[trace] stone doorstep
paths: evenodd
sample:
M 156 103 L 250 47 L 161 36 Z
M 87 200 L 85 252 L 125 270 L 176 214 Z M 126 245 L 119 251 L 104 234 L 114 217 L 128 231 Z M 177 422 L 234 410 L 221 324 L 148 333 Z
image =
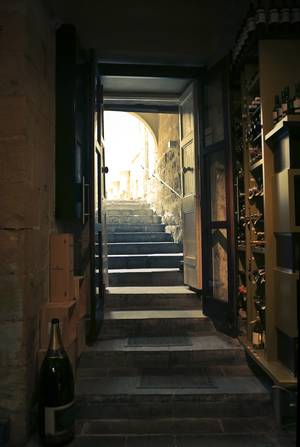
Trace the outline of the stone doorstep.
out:
M 153 367 L 153 363 L 147 367 L 143 365 L 130 367 L 129 365 L 123 366 L 119 365 L 119 364 L 114 367 L 111 363 L 107 366 L 102 364 L 97 367 L 89 360 L 93 359 L 85 359 L 88 361 L 81 362 L 76 374 L 77 377 L 82 379 L 87 378 L 116 377 L 124 377 L 140 375 L 146 371 L 150 374 L 155 374 L 159 375 L 162 371 L 166 371 L 166 366 L 156 363 L 156 367 L 154 371 Z M 188 368 L 188 373 L 196 374 L 200 367 L 204 366 L 208 373 L 215 376 L 228 376 L 232 377 L 253 376 L 252 372 L 246 364 L 231 364 L 219 366 L 210 363 L 192 364 L 190 365 L 185 363 L 184 365 L 177 364 L 173 365 L 168 364 L 167 368 L 174 373 L 184 374 Z
M 164 387 L 169 376 L 169 372 L 158 375 L 150 375 L 148 372 L 144 375 L 120 377 L 102 377 L 100 382 L 98 378 L 77 378 L 76 393 L 78 398 L 90 399 L 94 402 L 98 401 L 103 403 L 110 402 L 134 404 L 147 404 L 169 402 L 192 402 L 196 405 L 202 402 L 220 402 L 229 400 L 241 402 L 245 399 L 255 399 L 256 401 L 271 402 L 270 395 L 266 389 L 255 376 L 238 376 L 234 377 L 226 376 L 210 376 L 212 382 L 212 386 L 195 387 L 193 379 L 199 378 L 199 374 L 191 374 L 187 372 L 184 374 L 175 374 L 176 381 L 182 384 L 180 388 L 176 387 Z
M 105 435 L 87 436 L 79 436 L 69 447 L 97 447 L 101 446 L 110 447 L 295 447 L 295 442 L 286 437 L 279 443 L 279 436 L 275 433 L 263 433 L 257 435 L 253 433 L 241 434 L 236 434 L 218 433 L 216 434 L 204 434 L 190 435 L 186 434 L 180 435 L 133 435 L 127 436 L 122 434 L 109 436 Z M 30 444 L 34 446 L 37 444 Z
M 214 433 L 212 434 L 208 433 L 196 434 L 160 435 L 141 435 L 137 434 L 127 435 L 122 434 L 114 435 L 80 435 L 68 446 L 73 447 L 152 447 L 295 447 L 296 443 L 296 439 L 285 433 L 283 435 L 276 430 L 271 433 L 260 433 L 257 435 L 254 433 Z M 35 437 L 28 442 L 25 447 L 40 447 L 41 445 Z
M 131 336 L 137 336 L 141 334 L 144 336 L 176 336 L 196 334 L 202 334 L 215 332 L 215 328 L 210 320 L 202 314 L 200 310 L 167 311 L 163 310 L 159 311 L 152 311 L 113 311 L 105 312 L 104 316 L 104 320 L 100 334 L 100 339 L 119 338 Z
M 108 435 L 112 434 L 117 435 L 139 435 L 159 434 L 163 435 L 168 434 L 194 434 L 239 433 L 243 434 L 248 433 L 256 434 L 259 433 L 266 433 L 277 428 L 274 421 L 268 417 L 245 417 L 241 422 L 240 418 L 190 418 L 163 418 L 141 419 L 118 419 L 78 420 L 76 426 L 76 432 L 79 436 L 94 435 Z
M 126 367 L 153 368 L 153 364 L 158 369 L 181 367 L 187 366 L 190 368 L 202 366 L 226 366 L 246 365 L 245 360 L 245 353 L 243 349 L 236 340 L 228 341 L 225 336 L 223 340 L 216 332 L 207 336 L 205 335 L 199 337 L 193 336 L 188 339 L 189 344 L 175 345 L 137 346 L 128 345 L 127 338 L 98 341 L 93 347 L 87 349 L 81 358 L 80 367 L 92 367 L 96 368 L 105 367 Z M 168 340 L 163 340 L 164 344 Z

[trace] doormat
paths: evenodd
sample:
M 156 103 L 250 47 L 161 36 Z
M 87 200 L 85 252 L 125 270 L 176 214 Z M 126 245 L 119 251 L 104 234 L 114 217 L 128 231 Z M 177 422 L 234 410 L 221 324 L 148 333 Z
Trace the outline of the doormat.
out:
M 134 347 L 162 347 L 167 346 L 165 347 L 172 346 L 192 346 L 192 342 L 191 337 L 185 336 L 181 337 L 177 336 L 162 336 L 160 337 L 128 337 L 127 341 L 125 346 Z
M 212 378 L 208 374 L 204 368 L 197 371 L 197 374 L 190 375 L 170 374 L 153 376 L 149 375 L 145 375 L 141 376 L 140 381 L 138 388 L 164 388 L 171 389 L 169 388 L 180 389 L 196 389 L 217 388 L 217 386 Z

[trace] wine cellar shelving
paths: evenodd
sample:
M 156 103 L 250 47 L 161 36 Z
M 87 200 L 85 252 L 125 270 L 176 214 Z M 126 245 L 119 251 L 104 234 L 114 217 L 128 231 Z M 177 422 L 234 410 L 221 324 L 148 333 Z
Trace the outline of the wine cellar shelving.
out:
M 238 65 L 234 67 L 235 87 L 236 92 L 232 101 L 232 126 L 235 167 L 236 216 L 237 302 L 240 340 L 253 360 L 279 385 L 290 387 L 297 383 L 296 364 L 298 333 L 296 312 L 299 287 L 299 269 L 291 259 L 296 259 L 299 247 L 299 229 L 297 222 L 297 198 L 300 194 L 295 192 L 298 184 L 300 162 L 294 164 L 294 169 L 278 169 L 278 163 L 283 163 L 287 156 L 284 152 L 275 157 L 274 145 L 280 128 L 283 136 L 287 134 L 284 121 L 300 122 L 300 114 L 294 111 L 292 104 L 297 106 L 300 75 L 300 64 L 294 60 L 293 51 L 300 51 L 300 40 L 295 39 L 291 40 L 261 39 L 256 42 L 254 50 L 249 53 L 249 57 L 242 55 Z M 283 269 L 280 260 L 283 256 L 287 259 Z M 281 92 L 280 105 L 285 111 L 278 109 L 278 97 Z M 288 94 L 293 88 L 295 92 L 294 99 Z M 288 197 L 288 203 L 284 205 L 284 195 Z M 292 267 L 288 273 L 286 267 L 292 263 Z M 283 151 L 281 146 L 288 143 L 277 143 Z M 287 328 L 288 321 L 293 330 Z M 283 206 L 292 211 L 284 211 Z

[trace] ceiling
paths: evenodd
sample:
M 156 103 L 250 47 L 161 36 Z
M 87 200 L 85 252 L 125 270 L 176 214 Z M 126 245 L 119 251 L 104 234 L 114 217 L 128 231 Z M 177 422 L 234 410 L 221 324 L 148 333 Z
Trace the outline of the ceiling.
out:
M 100 61 L 115 62 L 184 65 L 211 65 L 226 54 L 232 47 L 236 33 L 248 8 L 249 0 L 183 0 L 179 2 L 175 0 L 85 0 L 43 0 L 53 16 L 56 23 L 73 23 L 78 31 L 82 45 L 86 48 L 94 48 Z

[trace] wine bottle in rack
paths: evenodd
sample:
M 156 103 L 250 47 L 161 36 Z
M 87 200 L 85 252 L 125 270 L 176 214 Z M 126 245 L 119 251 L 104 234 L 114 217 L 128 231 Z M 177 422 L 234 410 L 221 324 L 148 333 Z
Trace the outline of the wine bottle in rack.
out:
M 256 29 L 256 33 L 259 38 L 265 31 L 266 27 L 266 11 L 262 3 L 262 0 L 258 0 L 257 2 L 255 14 Z
M 300 114 L 300 83 L 297 83 L 295 86 L 295 93 L 293 98 L 292 107 L 292 113 L 296 114 Z
M 279 11 L 278 9 L 276 0 L 272 0 L 271 3 L 268 13 L 268 32 L 275 34 L 279 32 Z
M 279 95 L 275 95 L 274 102 L 274 106 L 272 116 L 273 114 L 273 125 L 275 125 L 282 117 L 282 109 L 281 107 Z
M 238 289 L 238 308 L 240 312 L 239 313 L 242 318 L 244 318 L 246 317 L 247 307 L 247 290 L 245 285 L 243 284 L 241 284 Z
M 258 311 L 256 311 L 256 319 L 252 322 L 253 326 L 252 333 L 252 343 L 254 348 L 257 349 L 262 349 L 264 346 L 263 342 L 264 338 L 264 329 L 261 321 L 260 316 Z
M 288 115 L 290 107 L 290 101 L 289 88 L 287 85 L 282 91 L 282 102 L 281 100 L 282 115 L 284 118 L 287 114 Z
M 51 325 L 50 341 L 48 349 L 41 367 L 39 382 L 39 429 L 41 441 L 46 445 L 61 445 L 69 442 L 73 439 L 74 435 L 75 414 L 74 407 L 74 378 L 71 364 L 62 344 L 58 319 L 53 319 Z

